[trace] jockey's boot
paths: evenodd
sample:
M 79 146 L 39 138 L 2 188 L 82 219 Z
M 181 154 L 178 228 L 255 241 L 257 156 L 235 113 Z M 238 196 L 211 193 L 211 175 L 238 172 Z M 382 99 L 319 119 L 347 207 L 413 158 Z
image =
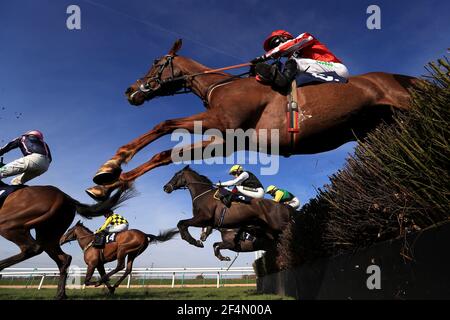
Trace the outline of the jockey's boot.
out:
M 291 59 L 286 62 L 282 74 L 277 68 L 274 78 L 273 83 L 278 87 L 282 88 L 286 88 L 291 84 L 295 77 L 297 73 L 297 69 L 298 67 L 296 61 L 292 59 Z
M 226 207 L 230 208 L 231 206 L 233 196 L 234 195 L 230 193 L 230 194 L 223 195 L 219 195 L 221 196 L 219 197 L 221 201 Z
M 96 248 L 104 248 L 105 245 L 107 232 L 106 231 L 102 231 L 96 234 L 95 235 L 93 246 Z
M 255 71 L 258 78 L 263 82 L 270 83 L 280 88 L 287 88 L 291 83 L 294 79 L 297 73 L 297 64 L 295 60 L 291 59 L 286 62 L 282 73 L 276 64 L 269 65 L 265 63 L 260 63 L 255 66 Z
M 278 65 L 272 64 L 274 65 L 270 65 L 266 63 L 259 63 L 254 67 L 257 79 L 258 80 L 262 82 L 271 84 L 274 80 L 276 75 L 276 72 L 279 72 L 277 66 Z

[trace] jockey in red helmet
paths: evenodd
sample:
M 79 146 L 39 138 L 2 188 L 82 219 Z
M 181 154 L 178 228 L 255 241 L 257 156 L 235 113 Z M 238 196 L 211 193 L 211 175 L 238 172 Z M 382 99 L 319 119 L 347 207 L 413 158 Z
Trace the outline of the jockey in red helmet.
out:
M 347 68 L 328 48 L 309 33 L 303 33 L 295 38 L 288 32 L 284 30 L 276 30 L 270 34 L 264 42 L 263 46 L 266 53 L 263 55 L 252 60 L 251 62 L 256 65 L 255 70 L 258 76 L 263 80 L 268 82 L 272 82 L 279 87 L 283 88 L 289 85 L 295 77 L 298 71 L 312 73 L 335 72 L 340 76 L 346 78 L 349 76 Z M 279 71 L 276 65 L 270 65 L 259 63 L 272 58 L 276 58 L 287 57 L 288 59 L 285 64 L 283 72 Z

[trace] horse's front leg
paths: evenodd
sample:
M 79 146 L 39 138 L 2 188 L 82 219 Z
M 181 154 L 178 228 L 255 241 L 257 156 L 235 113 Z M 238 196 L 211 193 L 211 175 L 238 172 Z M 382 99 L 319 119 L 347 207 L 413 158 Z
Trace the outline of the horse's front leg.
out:
M 181 238 L 191 244 L 195 246 L 203 248 L 204 246 L 201 240 L 197 240 L 189 233 L 188 229 L 190 226 L 197 227 L 202 227 L 206 226 L 206 225 L 210 219 L 204 216 L 194 216 L 193 218 L 184 220 L 180 220 L 177 225 L 178 229 L 179 229 Z
M 205 242 L 209 236 L 213 231 L 213 227 L 211 226 L 206 227 L 202 228 L 202 232 L 200 238 L 201 241 Z
M 87 270 L 84 283 L 86 287 L 87 286 L 95 285 L 97 283 L 91 280 L 95 270 L 96 266 L 93 264 L 89 264 Z
M 212 123 L 211 118 L 207 112 L 206 112 L 188 117 L 163 121 L 157 125 L 150 131 L 127 144 L 119 148 L 114 156 L 100 167 L 93 179 L 94 183 L 101 185 L 107 185 L 116 181 L 120 176 L 122 170 L 121 165 L 130 161 L 134 156 L 138 152 L 149 144 L 163 136 L 171 133 L 178 129 L 184 129 L 191 133 L 194 133 L 197 122 L 201 122 L 202 131 L 206 130 L 212 127 L 218 127 L 218 123 Z
M 164 151 L 155 155 L 147 162 L 128 172 L 121 174 L 119 181 L 113 183 L 108 185 L 96 186 L 90 188 L 86 190 L 87 194 L 96 200 L 101 201 L 107 199 L 113 191 L 121 186 L 122 184 L 131 182 L 152 169 L 172 163 L 174 159 L 172 158 L 174 154 L 179 155 L 181 151 L 185 156 L 187 152 L 194 155 L 201 154 L 204 159 L 212 156 L 216 156 L 218 154 L 204 153 L 206 147 L 223 148 L 224 142 L 223 138 L 215 137 L 209 141 L 203 141 L 183 147 Z M 189 159 L 193 160 L 194 156 Z

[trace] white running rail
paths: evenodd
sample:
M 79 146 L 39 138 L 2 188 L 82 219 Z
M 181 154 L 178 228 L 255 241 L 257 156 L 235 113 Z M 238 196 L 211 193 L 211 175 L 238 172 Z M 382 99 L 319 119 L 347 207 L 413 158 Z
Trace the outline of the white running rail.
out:
M 183 287 L 185 276 L 192 277 L 200 275 L 204 277 L 216 277 L 216 287 L 220 288 L 221 279 L 242 276 L 256 276 L 252 267 L 216 268 L 140 268 L 133 268 L 132 272 L 128 277 L 126 287 L 130 288 L 132 277 L 148 280 L 150 276 L 159 276 L 165 279 L 171 279 L 171 287 L 174 288 L 176 280 L 181 278 Z M 40 277 L 38 291 L 42 288 L 46 277 L 54 277 L 59 276 L 59 270 L 56 268 L 6 268 L 0 272 L 0 278 L 6 280 L 12 278 L 21 278 L 26 279 L 32 277 Z M 68 273 L 68 277 L 74 279 L 80 279 L 86 275 L 86 268 L 70 267 Z M 84 286 L 79 283 L 71 287 L 84 289 Z M 124 273 L 124 269 L 113 276 L 115 277 L 120 276 Z M 110 271 L 114 268 L 105 268 L 106 272 Z M 97 271 L 94 275 L 98 275 Z

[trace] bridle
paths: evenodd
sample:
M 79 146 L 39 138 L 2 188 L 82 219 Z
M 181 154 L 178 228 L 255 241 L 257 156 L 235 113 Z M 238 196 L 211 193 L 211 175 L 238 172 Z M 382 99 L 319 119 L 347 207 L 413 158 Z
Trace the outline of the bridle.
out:
M 76 236 L 75 238 L 68 241 L 65 242 L 71 242 L 77 240 L 77 241 L 85 238 L 93 236 L 95 234 L 87 234 L 83 236 Z M 84 248 L 82 248 L 82 251 L 85 252 L 90 248 L 92 247 L 93 241 L 93 240 L 88 243 L 88 245 Z
M 186 80 L 188 76 L 175 77 L 174 69 L 173 64 L 174 55 L 166 55 L 160 59 L 156 59 L 153 64 L 153 68 L 164 58 L 166 58 L 164 63 L 160 64 L 157 72 L 155 76 L 145 76 L 142 78 L 137 80 L 138 85 L 138 89 L 130 95 L 131 99 L 136 93 L 140 92 L 147 96 L 151 93 L 160 89 L 164 85 L 176 81 Z M 163 94 L 160 96 L 168 95 L 172 95 L 191 92 L 191 89 L 187 88 L 184 82 L 183 86 L 182 91 L 177 91 L 171 94 Z M 164 71 L 167 67 L 170 67 L 170 77 L 164 80 L 161 78 Z M 150 84 L 153 82 L 156 82 L 157 84 L 156 88 L 151 88 Z
M 178 81 L 183 81 L 181 89 L 171 93 L 160 94 L 157 96 L 164 96 L 188 93 L 192 92 L 191 88 L 187 86 L 187 81 L 197 76 L 209 74 L 236 68 L 238 68 L 251 65 L 249 63 L 245 63 L 217 69 L 209 70 L 197 73 L 175 77 L 173 62 L 175 55 L 166 54 L 163 58 L 154 60 L 153 67 L 154 67 L 163 59 L 165 58 L 165 62 L 160 64 L 155 76 L 145 76 L 137 80 L 138 85 L 138 89 L 130 95 L 130 99 L 132 99 L 134 95 L 140 92 L 146 97 L 153 92 L 160 90 L 164 85 Z M 164 71 L 168 66 L 170 69 L 170 77 L 164 80 L 161 78 Z M 208 88 L 206 95 L 215 88 L 215 86 L 223 83 L 225 81 L 222 80 Z M 230 79 L 240 77 L 248 73 L 247 72 L 237 76 L 235 75 L 230 76 Z M 149 85 L 154 82 L 158 83 L 154 89 Z
M 184 190 L 189 189 L 189 185 L 200 184 L 200 185 L 204 185 L 212 187 L 212 188 L 207 190 L 200 194 L 196 196 L 192 199 L 192 203 L 193 203 L 199 198 L 211 191 L 214 190 L 216 186 L 214 184 L 202 182 L 185 182 L 187 183 L 183 186 L 179 187 L 176 189 L 175 188 L 173 184 L 169 182 L 166 185 L 171 187 L 172 190 L 175 190 L 179 189 Z

